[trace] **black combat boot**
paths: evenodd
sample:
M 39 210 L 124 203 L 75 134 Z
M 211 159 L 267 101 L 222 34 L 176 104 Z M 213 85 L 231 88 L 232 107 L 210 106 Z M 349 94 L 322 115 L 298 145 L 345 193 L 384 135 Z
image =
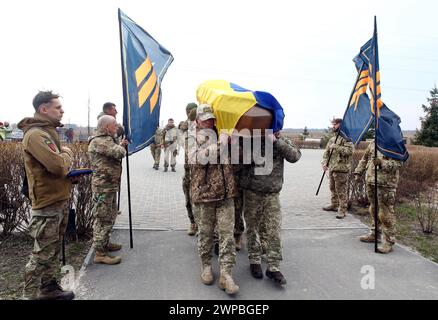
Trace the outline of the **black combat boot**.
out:
M 263 274 L 262 269 L 260 264 L 250 264 L 250 269 L 251 273 L 254 278 L 259 279 L 263 278 Z
M 219 244 L 220 243 L 216 242 L 214 244 L 214 251 L 215 255 L 219 255 Z
M 280 271 L 274 271 L 274 272 L 267 270 L 266 272 L 266 276 L 271 279 L 275 282 L 281 285 L 285 285 L 287 282 L 285 278 Z
M 75 296 L 73 292 L 71 291 L 64 291 L 59 285 L 55 279 L 52 280 L 42 285 L 40 289 L 40 293 L 38 297 L 38 300 L 73 300 Z

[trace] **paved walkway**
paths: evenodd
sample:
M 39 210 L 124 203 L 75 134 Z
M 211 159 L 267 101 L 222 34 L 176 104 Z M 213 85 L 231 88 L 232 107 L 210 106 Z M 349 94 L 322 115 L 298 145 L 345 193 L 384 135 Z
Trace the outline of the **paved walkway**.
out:
M 122 192 L 122 214 L 118 219 L 113 239 L 124 244 L 121 254 L 123 261 L 118 266 L 88 265 L 82 275 L 76 292 L 79 299 L 192 299 L 196 300 L 211 299 L 279 299 L 438 299 L 438 265 L 399 246 L 389 255 L 374 254 L 373 245 L 361 243 L 356 238 L 367 229 L 359 220 L 350 215 L 344 220 L 335 219 L 335 213 L 322 212 L 321 207 L 328 202 L 328 189 L 327 180 L 323 184 L 320 195 L 316 198 L 315 193 L 321 172 L 319 162 L 322 155 L 322 150 L 303 150 L 303 157 L 298 163 L 285 165 L 285 185 L 281 194 L 283 216 L 283 256 L 282 270 L 289 283 L 281 289 L 265 278 L 261 280 L 253 279 L 249 273 L 246 249 L 237 253 L 237 263 L 233 272 L 241 290 L 235 298 L 230 298 L 215 286 L 204 286 L 199 279 L 199 260 L 196 250 L 196 238 L 187 236 L 185 232 L 188 223 L 181 186 L 182 165 L 177 165 L 177 173 L 152 170 L 152 160 L 148 149 L 130 157 L 133 220 L 134 232 L 134 249 L 129 249 L 129 239 L 126 194 Z M 375 289 L 364 289 L 361 284 L 365 275 L 363 268 L 373 268 Z M 213 260 L 216 279 L 218 275 L 217 260 Z
M 161 162 L 160 172 L 152 169 L 153 163 L 149 148 L 130 157 L 131 205 L 133 225 L 133 229 L 162 230 L 186 230 L 189 221 L 185 210 L 185 199 L 182 191 L 183 155 L 179 156 L 177 160 L 176 172 L 163 172 L 163 158 Z M 321 210 L 321 206 L 329 203 L 328 179 L 324 180 L 319 196 L 315 196 L 322 172 L 320 162 L 322 155 L 322 150 L 303 150 L 303 156 L 296 164 L 285 164 L 285 183 L 280 196 L 283 214 L 283 229 L 322 228 L 363 228 L 364 224 L 350 216 L 343 220 L 334 219 L 326 212 Z M 122 214 L 116 222 L 116 228 L 129 228 L 126 176 L 122 180 L 121 205 Z M 124 162 L 124 170 L 126 170 L 126 162 Z

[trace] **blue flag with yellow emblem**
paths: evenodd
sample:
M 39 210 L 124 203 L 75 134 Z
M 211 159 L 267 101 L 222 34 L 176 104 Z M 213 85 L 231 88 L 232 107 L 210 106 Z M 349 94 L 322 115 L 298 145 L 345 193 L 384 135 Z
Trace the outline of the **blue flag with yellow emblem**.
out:
M 351 98 L 340 129 L 340 134 L 344 137 L 351 140 L 356 144 L 358 143 L 374 121 L 375 123 L 375 136 L 377 148 L 381 153 L 388 157 L 402 161 L 406 161 L 409 156 L 406 147 L 404 143 L 401 129 L 399 125 L 401 121 L 398 115 L 389 109 L 381 100 L 380 74 L 378 57 L 377 28 L 375 23 L 375 28 L 373 37 L 365 45 L 361 47 L 359 54 L 353 59 L 359 74 L 355 85 L 354 92 Z M 370 98 L 367 93 L 367 88 L 370 92 Z
M 171 53 L 161 45 L 150 35 L 119 9 L 119 20 L 122 63 L 123 93 L 124 102 L 123 117 L 123 123 L 125 130 L 126 136 L 130 141 L 128 148 L 129 155 L 141 150 L 153 142 L 153 138 L 155 131 L 159 124 L 161 93 L 161 82 L 169 66 L 173 62 L 173 57 Z

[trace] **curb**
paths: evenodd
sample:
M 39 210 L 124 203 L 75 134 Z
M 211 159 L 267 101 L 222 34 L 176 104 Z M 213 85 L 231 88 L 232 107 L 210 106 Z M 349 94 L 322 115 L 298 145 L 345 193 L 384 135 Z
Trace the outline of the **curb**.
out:
M 94 256 L 95 250 L 94 251 L 94 246 L 92 245 L 86 257 L 85 258 L 83 263 L 79 272 L 80 274 L 80 275 L 84 272 L 85 272 L 86 267 L 90 265 L 91 264 L 91 260 Z

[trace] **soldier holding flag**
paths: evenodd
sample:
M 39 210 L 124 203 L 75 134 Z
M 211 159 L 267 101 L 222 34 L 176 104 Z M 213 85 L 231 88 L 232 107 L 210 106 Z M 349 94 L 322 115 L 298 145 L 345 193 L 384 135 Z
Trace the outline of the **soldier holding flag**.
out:
M 375 242 L 376 238 L 380 243 L 377 248 L 378 252 L 385 254 L 390 252 L 395 242 L 395 226 L 396 218 L 394 209 L 396 189 L 398 185 L 399 177 L 399 169 L 402 165 L 402 162 L 388 157 L 379 152 L 377 154 L 377 158 L 374 157 L 374 141 L 369 143 L 368 147 L 354 172 L 355 180 L 359 180 L 364 171 L 366 170 L 366 192 L 370 203 L 369 210 L 371 217 L 371 224 L 370 233 L 361 236 L 359 241 L 366 242 Z M 378 205 L 378 226 L 377 230 L 382 230 L 383 236 L 380 241 L 380 232 L 375 233 L 375 224 L 374 220 L 375 202 L 374 186 L 375 180 L 375 167 L 377 167 Z

